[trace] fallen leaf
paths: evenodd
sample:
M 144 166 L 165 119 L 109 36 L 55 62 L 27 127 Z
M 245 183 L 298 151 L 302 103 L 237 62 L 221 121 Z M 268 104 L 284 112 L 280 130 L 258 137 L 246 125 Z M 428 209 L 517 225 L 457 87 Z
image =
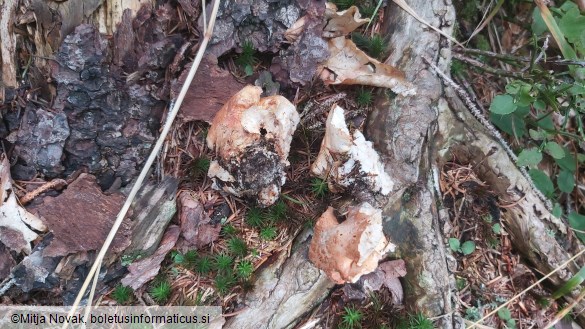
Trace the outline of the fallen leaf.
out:
M 338 12 L 336 6 L 329 2 L 326 5 L 325 17 L 328 23 L 324 26 L 323 36 L 329 38 L 333 38 L 347 35 L 362 25 L 371 21 L 367 18 L 362 18 L 357 6 L 352 6 L 346 10 Z
M 180 204 L 179 221 L 180 219 L 181 234 L 188 243 L 198 248 L 203 247 L 217 240 L 222 226 L 219 223 L 215 224 L 211 224 L 211 220 L 200 203 L 188 192 L 182 192 L 179 196 L 178 200 Z
M 392 66 L 382 63 L 375 59 L 367 55 L 355 45 L 353 41 L 344 37 L 337 37 L 328 41 L 330 56 L 319 71 L 320 76 L 325 84 L 364 85 L 387 88 L 398 94 L 405 96 L 416 94 L 416 90 L 412 84 L 406 81 L 404 73 Z
M 19 205 L 12 187 L 12 180 L 10 176 L 10 165 L 5 155 L 1 153 L 0 158 L 0 242 L 9 248 L 19 253 L 24 252 L 29 255 L 31 251 L 31 242 L 39 237 L 33 229 L 37 231 L 43 232 L 47 229 L 44 223 L 38 218 Z
M 47 257 L 63 256 L 82 251 L 90 251 L 100 249 L 108 234 L 126 197 L 119 193 L 108 195 L 103 194 L 96 181 L 94 176 L 87 174 L 81 174 L 62 194 L 56 197 L 45 197 L 42 204 L 34 207 L 35 212 L 47 223 L 55 237 L 42 254 Z M 126 219 L 114 239 L 109 252 L 117 253 L 125 249 L 130 243 L 130 225 Z
M 153 255 L 134 262 L 128 266 L 129 273 L 120 281 L 122 285 L 130 287 L 135 290 L 137 290 L 147 282 L 153 279 L 158 273 L 160 269 L 162 261 L 163 261 L 166 255 L 175 245 L 180 234 L 180 227 L 173 225 L 169 227 L 164 235 L 158 248 Z

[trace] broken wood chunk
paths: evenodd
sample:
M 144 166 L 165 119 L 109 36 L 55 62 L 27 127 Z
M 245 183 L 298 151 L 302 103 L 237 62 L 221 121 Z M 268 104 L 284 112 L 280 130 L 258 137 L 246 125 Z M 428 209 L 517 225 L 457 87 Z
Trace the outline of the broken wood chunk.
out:
M 382 63 L 375 59 L 367 55 L 355 45 L 353 41 L 342 36 L 331 39 L 328 43 L 330 56 L 318 71 L 325 84 L 364 85 L 387 88 L 400 95 L 405 96 L 416 94 L 416 89 L 410 82 L 406 81 L 404 73 L 392 66 Z
M 10 165 L 5 155 L 1 153 L 0 158 L 0 242 L 10 249 L 19 253 L 23 252 L 30 255 L 31 249 L 31 242 L 39 237 L 35 231 L 43 232 L 48 229 L 42 221 L 19 205 L 15 193 L 12 188 L 12 180 L 10 174 Z
M 104 195 L 98 185 L 95 177 L 88 174 L 81 174 L 62 194 L 56 197 L 47 196 L 43 199 L 43 203 L 33 208 L 39 217 L 45 221 L 54 235 L 53 239 L 43 252 L 44 257 L 64 256 L 78 252 L 99 250 L 105 240 L 124 201 L 125 197 L 120 193 Z M 119 232 L 114 239 L 109 252 L 118 253 L 125 249 L 130 243 L 130 223 L 125 219 Z
M 386 253 L 395 249 L 394 245 L 387 240 L 382 230 L 382 210 L 372 207 L 369 203 L 365 202 L 357 206 L 350 207 L 344 222 L 340 223 L 334 214 L 332 206 L 328 208 L 317 221 L 309 251 L 309 258 L 313 264 L 325 272 L 329 278 L 339 284 L 355 282 L 363 275 L 373 272 L 378 266 L 378 261 L 384 257 Z
M 394 183 L 391 177 L 385 172 L 383 163 L 371 142 L 367 141 L 359 130 L 355 130 L 351 136 L 344 118 L 344 110 L 336 104 L 331 110 L 327 118 L 325 135 L 317 158 L 311 167 L 311 172 L 318 177 L 329 180 L 330 189 L 334 191 L 339 190 L 338 186 L 355 189 L 365 189 L 372 192 L 387 195 L 393 190 Z
M 192 83 L 187 92 L 182 106 L 178 114 L 185 122 L 198 120 L 211 122 L 215 115 L 232 95 L 244 87 L 242 83 L 238 82 L 230 72 L 219 67 L 217 58 L 212 55 L 207 55 L 202 61 Z M 178 95 L 182 86 L 184 83 L 189 71 L 190 65 L 187 65 L 179 78 L 173 85 L 171 90 L 174 97 Z
M 159 183 L 150 183 L 143 186 L 132 204 L 133 213 L 131 217 L 134 223 L 132 234 L 132 241 L 130 245 L 124 252 L 125 255 L 133 257 L 139 256 L 143 257 L 148 256 L 154 253 L 161 240 L 166 229 L 177 210 L 176 201 L 176 193 L 178 186 L 178 180 L 173 177 L 167 176 Z
M 284 170 L 289 164 L 287 160 L 293 135 L 300 118 L 294 105 L 282 96 L 272 96 L 260 98 L 263 89 L 253 86 L 247 86 L 229 100 L 216 115 L 209 130 L 207 137 L 207 146 L 215 151 L 218 158 L 212 161 L 207 175 L 213 179 L 213 187 L 239 197 L 250 197 L 255 198 L 260 207 L 270 206 L 278 199 L 282 185 L 286 182 L 286 176 Z
M 149 257 L 138 260 L 128 266 L 129 274 L 124 277 L 121 281 L 122 285 L 130 287 L 135 290 L 137 290 L 147 282 L 153 279 L 158 274 L 162 262 L 167 254 L 175 245 L 178 239 L 180 232 L 180 230 L 178 226 L 173 225 L 168 228 L 161 241 L 155 253 Z
M 200 248 L 217 240 L 221 229 L 221 223 L 212 224 L 210 218 L 205 211 L 202 204 L 195 199 L 191 193 L 187 192 L 182 192 L 179 196 L 180 208 L 179 217 L 182 236 L 188 244 Z

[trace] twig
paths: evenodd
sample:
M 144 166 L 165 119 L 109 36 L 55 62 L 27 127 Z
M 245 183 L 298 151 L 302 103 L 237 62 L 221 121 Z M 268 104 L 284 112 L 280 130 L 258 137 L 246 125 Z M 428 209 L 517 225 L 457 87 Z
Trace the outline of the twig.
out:
M 515 72 L 511 71 L 496 69 L 488 66 L 481 62 L 474 59 L 463 56 L 460 54 L 454 53 L 453 56 L 456 59 L 469 64 L 483 71 L 494 75 L 501 76 L 509 77 L 522 80 L 531 80 L 523 74 L 519 74 Z
M 558 322 L 564 318 L 578 303 L 584 299 L 585 299 L 585 287 L 578 296 L 566 307 L 558 313 L 552 321 L 547 324 L 544 328 L 551 328 Z
M 464 89 L 457 84 L 443 72 L 433 63 L 427 59 L 423 57 L 423 59 L 443 80 L 446 83 L 452 88 L 453 88 L 466 105 L 469 110 L 492 135 L 501 145 L 512 160 L 516 162 L 518 158 L 505 141 L 497 129 L 486 119 L 466 93 Z M 546 198 L 534 184 L 528 173 L 524 167 L 519 167 L 518 169 L 527 180 L 534 192 L 545 205 L 548 210 L 552 211 L 552 202 Z
M 220 0 L 215 0 L 212 12 L 206 32 L 200 46 L 196 57 L 174 105 L 169 113 L 162 131 L 131 191 L 116 219 L 111 230 L 98 254 L 94 263 L 76 298 L 70 311 L 68 316 L 73 316 L 79 305 L 91 281 L 94 276 L 98 277 L 101 263 L 123 220 L 130 207 L 132 202 L 146 177 L 162 146 L 175 118 L 200 63 L 208 43 L 211 38 L 219 6 Z M 69 326 L 67 322 L 61 327 L 65 329 Z M 92 300 L 88 300 L 88 305 L 91 305 Z
M 46 183 L 32 191 L 25 194 L 20 200 L 20 204 L 24 205 L 31 201 L 39 195 L 44 192 L 50 189 L 52 189 L 58 186 L 63 186 L 68 185 L 66 181 L 62 179 L 56 179 Z

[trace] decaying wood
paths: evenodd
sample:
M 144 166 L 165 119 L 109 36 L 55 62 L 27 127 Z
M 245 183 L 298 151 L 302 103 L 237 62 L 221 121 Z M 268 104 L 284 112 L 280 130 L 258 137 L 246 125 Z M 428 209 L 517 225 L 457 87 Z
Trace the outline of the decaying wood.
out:
M 17 87 L 17 83 L 16 70 L 18 66 L 16 64 L 16 35 L 13 30 L 13 26 L 18 0 L 5 0 L 0 3 L 0 40 L 2 41 L 0 44 L 0 53 L 2 61 L 2 80 L 0 84 L 0 88 L 9 87 L 13 88 Z
M 156 250 L 169 223 L 176 212 L 176 193 L 178 186 L 178 181 L 174 178 L 169 176 L 158 184 L 150 184 L 146 185 L 141 189 L 132 205 L 133 213 L 132 218 L 135 223 L 132 234 L 132 241 L 129 247 L 125 251 L 125 255 L 138 256 L 146 256 L 150 255 Z
M 284 249 L 275 261 L 260 272 L 255 282 L 255 289 L 246 296 L 243 309 L 226 323 L 223 329 L 256 328 L 291 328 L 308 312 L 325 298 L 334 284 L 326 275 L 307 260 L 310 240 L 310 232 L 306 231 L 299 235 L 291 251 L 290 258 Z

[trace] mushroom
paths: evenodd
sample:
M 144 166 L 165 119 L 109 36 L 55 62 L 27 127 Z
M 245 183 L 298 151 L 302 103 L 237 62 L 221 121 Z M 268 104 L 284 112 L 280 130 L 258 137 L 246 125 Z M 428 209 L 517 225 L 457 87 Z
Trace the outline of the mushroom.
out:
M 326 130 L 319 154 L 311 167 L 311 172 L 318 177 L 330 180 L 329 188 L 333 191 L 337 190 L 336 186 L 349 187 L 364 187 L 369 191 L 377 192 L 387 196 L 394 186 L 394 182 L 386 172 L 378 154 L 373 147 L 372 143 L 366 140 L 360 130 L 355 130 L 351 135 L 344 118 L 344 110 L 336 104 L 329 113 L 326 123 Z
M 333 212 L 333 208 L 329 207 L 321 216 L 316 223 L 309 251 L 309 258 L 314 265 L 325 272 L 329 278 L 339 284 L 350 282 L 354 283 L 363 275 L 373 272 L 377 268 L 379 260 L 389 251 L 393 251 L 396 247 L 386 239 L 382 229 L 382 210 L 372 207 L 369 203 L 365 202 L 357 206 L 349 207 L 345 222 L 339 223 Z
M 289 164 L 287 160 L 293 135 L 300 119 L 295 106 L 282 96 L 272 96 L 261 98 L 262 88 L 253 86 L 246 86 L 226 103 L 216 115 L 208 132 L 207 139 L 208 146 L 215 151 L 217 158 L 211 162 L 208 175 L 213 181 L 213 187 L 239 197 L 254 197 L 260 207 L 270 206 L 278 199 L 281 187 L 286 182 L 286 176 L 284 170 Z

